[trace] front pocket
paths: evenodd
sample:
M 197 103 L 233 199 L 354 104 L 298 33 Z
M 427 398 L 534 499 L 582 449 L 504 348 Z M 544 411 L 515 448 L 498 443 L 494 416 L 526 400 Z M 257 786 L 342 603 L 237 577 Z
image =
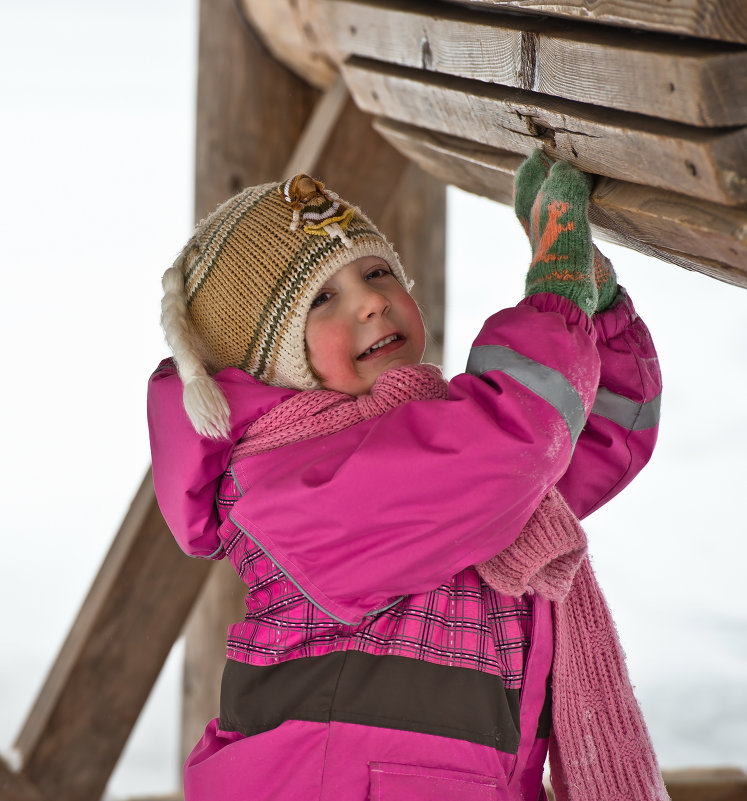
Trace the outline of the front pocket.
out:
M 473 773 L 422 766 L 377 762 L 373 762 L 369 764 L 370 776 L 370 788 L 369 801 L 499 801 L 502 782 L 496 778 Z

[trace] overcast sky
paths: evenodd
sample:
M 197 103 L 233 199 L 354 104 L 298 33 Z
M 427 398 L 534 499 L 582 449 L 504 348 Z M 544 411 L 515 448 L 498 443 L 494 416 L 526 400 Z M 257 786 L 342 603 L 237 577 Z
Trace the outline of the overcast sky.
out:
M 149 463 L 144 404 L 148 374 L 166 352 L 158 323 L 161 276 L 189 234 L 191 224 L 196 25 L 196 0 L 0 2 L 0 135 L 2 139 L 0 209 L 3 250 L 1 336 L 4 345 L 2 499 L 3 560 L 0 564 L 0 595 L 4 632 L 0 672 L 0 747 L 7 753 Z M 747 600 L 744 589 L 747 526 L 742 505 L 746 478 L 747 428 L 745 421 L 747 330 L 744 290 L 603 244 L 656 340 L 665 376 L 661 434 L 654 460 L 631 487 L 586 522 L 596 569 L 615 614 L 633 679 L 663 765 L 747 764 Z M 528 248 L 510 210 L 453 190 L 450 196 L 447 374 L 462 369 L 471 340 L 486 315 L 521 298 Z M 174 653 L 109 789 L 113 795 L 169 791 L 177 784 L 176 746 L 179 653 Z

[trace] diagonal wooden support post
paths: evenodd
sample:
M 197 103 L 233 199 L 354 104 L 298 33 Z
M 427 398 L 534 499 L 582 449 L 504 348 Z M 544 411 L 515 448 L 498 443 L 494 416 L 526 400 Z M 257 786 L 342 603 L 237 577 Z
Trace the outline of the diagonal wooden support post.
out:
M 33 785 L 42 797 L 63 801 L 100 798 L 144 704 L 208 574 L 209 564 L 185 558 L 168 530 L 156 505 L 150 472 L 145 477 L 15 744 L 22 758 L 21 778 Z

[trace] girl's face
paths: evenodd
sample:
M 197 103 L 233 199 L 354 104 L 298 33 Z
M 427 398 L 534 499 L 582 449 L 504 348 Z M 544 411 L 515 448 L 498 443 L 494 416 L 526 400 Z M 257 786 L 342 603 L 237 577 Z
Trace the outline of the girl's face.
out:
M 420 363 L 425 349 L 425 329 L 417 304 L 396 278 L 385 261 L 379 257 L 365 256 L 345 265 L 325 283 L 313 301 L 307 318 L 305 336 L 309 361 L 325 388 L 357 396 L 368 392 L 379 375 L 390 368 Z

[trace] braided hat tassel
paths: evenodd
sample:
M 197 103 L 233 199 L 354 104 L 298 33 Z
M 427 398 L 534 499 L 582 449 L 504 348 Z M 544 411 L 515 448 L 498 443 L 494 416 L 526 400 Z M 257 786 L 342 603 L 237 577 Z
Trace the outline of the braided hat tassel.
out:
M 227 438 L 229 430 L 229 409 L 227 401 L 220 388 L 207 372 L 200 354 L 201 348 L 200 340 L 191 322 L 185 296 L 184 263 L 188 255 L 194 249 L 194 241 L 190 240 L 171 267 L 164 274 L 162 281 L 164 293 L 161 303 L 161 323 L 167 342 L 172 350 L 177 370 L 183 384 L 183 401 L 185 410 L 196 432 L 200 435 L 216 439 Z

